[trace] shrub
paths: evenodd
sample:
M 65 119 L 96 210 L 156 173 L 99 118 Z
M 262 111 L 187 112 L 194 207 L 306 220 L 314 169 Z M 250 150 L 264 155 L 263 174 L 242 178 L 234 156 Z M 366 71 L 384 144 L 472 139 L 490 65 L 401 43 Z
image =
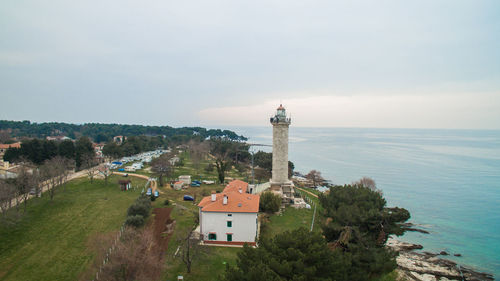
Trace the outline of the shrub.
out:
M 128 208 L 127 213 L 128 216 L 132 216 L 139 215 L 143 217 L 143 218 L 147 218 L 149 214 L 150 206 L 150 202 L 148 206 L 147 204 L 136 202 Z
M 140 215 L 132 215 L 134 216 L 129 216 L 126 218 L 125 225 L 132 226 L 137 228 L 143 226 L 145 221 L 144 222 L 144 217 Z
M 164 206 L 165 204 L 166 206 L 170 204 L 169 200 L 167 198 L 164 202 Z
M 205 189 L 204 190 L 203 189 L 201 193 L 202 195 L 203 196 L 207 196 L 211 194 L 209 191 L 210 190 Z
M 264 192 L 260 197 L 260 201 L 259 205 L 260 211 L 270 213 L 278 212 L 281 205 L 281 201 L 282 201 L 280 196 L 275 194 L 271 192 Z

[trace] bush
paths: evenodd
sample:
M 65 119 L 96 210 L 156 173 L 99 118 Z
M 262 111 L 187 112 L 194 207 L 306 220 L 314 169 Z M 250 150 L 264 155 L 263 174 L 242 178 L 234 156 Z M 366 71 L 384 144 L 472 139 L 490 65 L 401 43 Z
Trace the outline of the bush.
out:
M 169 200 L 167 198 L 164 202 L 165 207 L 166 206 L 170 204 Z
M 143 226 L 145 221 L 144 222 L 144 217 L 140 215 L 132 215 L 134 216 L 129 216 L 126 218 L 125 225 L 132 226 L 137 228 Z
M 282 201 L 280 196 L 275 194 L 271 192 L 264 192 L 260 197 L 259 209 L 263 212 L 272 213 L 279 211 L 279 209 L 281 205 L 281 201 Z
M 201 193 L 202 195 L 203 196 L 209 196 L 211 194 L 209 190 L 205 189 L 204 190 L 203 189 Z
M 139 215 L 143 217 L 143 218 L 147 218 L 149 214 L 150 207 L 150 203 L 147 205 L 143 203 L 136 202 L 128 208 L 127 213 L 128 216 L 132 216 Z

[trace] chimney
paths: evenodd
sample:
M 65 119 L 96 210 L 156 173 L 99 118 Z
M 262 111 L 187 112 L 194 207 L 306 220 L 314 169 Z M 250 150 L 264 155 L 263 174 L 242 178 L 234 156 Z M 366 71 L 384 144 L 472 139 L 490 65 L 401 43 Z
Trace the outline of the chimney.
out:
M 216 192 L 214 191 L 212 191 L 211 197 L 211 201 L 214 202 L 216 201 Z
M 228 201 L 228 197 L 225 193 L 223 199 L 223 205 L 227 205 Z

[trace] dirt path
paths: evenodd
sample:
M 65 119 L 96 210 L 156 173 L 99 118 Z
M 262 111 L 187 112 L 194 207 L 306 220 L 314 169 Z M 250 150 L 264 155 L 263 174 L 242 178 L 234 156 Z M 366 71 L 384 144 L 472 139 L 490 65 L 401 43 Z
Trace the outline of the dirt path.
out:
M 120 175 L 126 175 L 135 177 L 148 180 L 149 182 L 150 177 L 149 177 L 145 175 L 138 174 L 132 173 L 114 172 L 113 173 L 113 174 Z M 151 188 L 153 193 L 157 190 L 158 190 L 160 194 L 163 193 L 159 188 L 157 188 L 157 181 L 155 180 L 151 180 Z
M 315 194 L 309 191 L 299 187 L 294 187 L 296 188 L 310 194 L 311 195 L 317 198 L 318 198 L 318 195 Z
M 152 211 L 155 214 L 153 227 L 154 235 L 159 247 L 164 251 L 166 251 L 168 247 L 168 243 L 173 233 L 175 226 L 175 221 L 171 220 L 170 215 L 172 208 L 168 207 L 162 208 L 156 208 Z

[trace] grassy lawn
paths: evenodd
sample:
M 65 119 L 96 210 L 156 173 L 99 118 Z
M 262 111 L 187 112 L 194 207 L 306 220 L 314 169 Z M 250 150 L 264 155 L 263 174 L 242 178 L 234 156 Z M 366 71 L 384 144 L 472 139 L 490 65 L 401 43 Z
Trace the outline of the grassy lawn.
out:
M 111 176 L 107 185 L 101 180 L 95 180 L 92 185 L 87 179 L 77 179 L 68 183 L 66 192 L 60 189 L 52 202 L 46 193 L 42 198 L 35 198 L 30 200 L 27 211 L 15 225 L 0 225 L 0 280 L 76 280 L 81 272 L 85 271 L 93 260 L 94 255 L 87 247 L 90 238 L 97 234 L 110 232 L 118 230 L 126 217 L 126 209 L 130 206 L 140 193 L 145 181 L 131 177 L 133 186 L 137 185 L 142 188 L 125 192 L 120 191 L 117 182 L 120 177 Z
M 180 244 L 179 237 L 184 237 L 194 223 L 195 217 L 194 208 L 185 209 L 177 206 L 172 210 L 171 217 L 176 220 L 176 227 L 173 235 L 170 241 L 166 255 L 167 270 L 165 280 L 176 280 L 178 275 L 183 275 L 185 280 L 220 280 L 220 276 L 225 272 L 226 263 L 235 265 L 236 256 L 240 248 L 202 246 L 200 253 L 194 261 L 192 267 L 191 273 L 187 273 L 185 265 L 179 256 L 174 257 L 175 252 Z

